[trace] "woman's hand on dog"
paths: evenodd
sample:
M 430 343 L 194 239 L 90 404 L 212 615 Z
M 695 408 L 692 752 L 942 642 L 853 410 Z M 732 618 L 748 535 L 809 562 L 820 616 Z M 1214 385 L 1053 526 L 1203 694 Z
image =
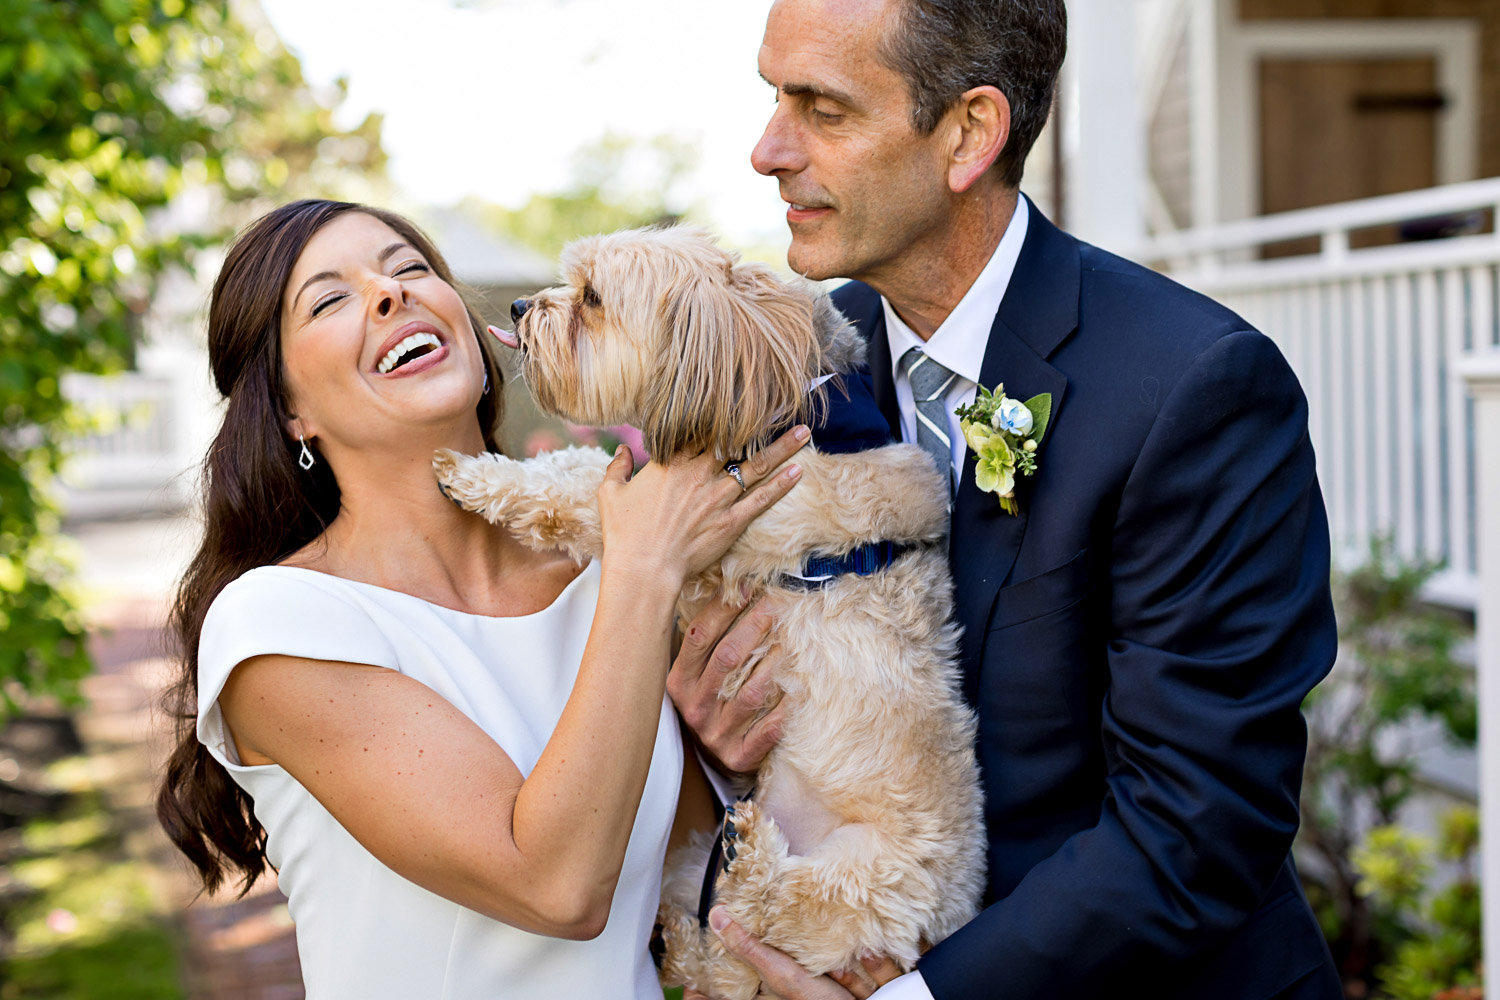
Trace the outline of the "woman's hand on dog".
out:
M 626 575 L 679 588 L 688 578 L 716 564 L 754 518 L 768 509 L 796 485 L 801 469 L 795 465 L 770 475 L 809 440 L 809 429 L 800 425 L 772 442 L 753 459 L 739 463 L 744 489 L 725 469 L 722 461 L 707 453 L 660 463 L 654 461 L 635 472 L 630 451 L 622 445 L 607 469 L 598 497 L 603 539 L 603 570 L 608 575 Z
M 862 1000 L 873 995 L 877 989 L 901 975 L 900 969 L 887 957 L 862 958 L 860 965 L 851 970 L 837 971 L 827 976 L 813 976 L 800 966 L 794 959 L 754 938 L 728 917 L 722 908 L 716 907 L 710 913 L 708 921 L 727 951 L 753 967 L 760 975 L 762 982 L 760 997 L 769 1000 Z M 703 995 L 686 989 L 683 1000 L 707 1000 Z

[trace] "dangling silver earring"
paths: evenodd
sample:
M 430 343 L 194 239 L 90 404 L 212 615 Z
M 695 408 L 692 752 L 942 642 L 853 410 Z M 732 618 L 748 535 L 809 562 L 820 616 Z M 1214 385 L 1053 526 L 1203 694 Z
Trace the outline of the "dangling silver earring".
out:
M 484 371 L 484 380 L 483 384 L 482 395 L 487 395 L 490 390 L 490 381 L 487 366 Z
M 299 433 L 299 442 L 301 446 L 301 450 L 298 462 L 299 466 L 305 471 L 311 469 L 315 463 L 315 459 L 313 454 L 308 447 L 303 436 Z

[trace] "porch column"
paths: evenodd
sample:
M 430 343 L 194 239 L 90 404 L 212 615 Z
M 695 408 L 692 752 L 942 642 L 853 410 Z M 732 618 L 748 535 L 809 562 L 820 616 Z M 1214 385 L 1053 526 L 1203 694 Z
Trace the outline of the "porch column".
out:
M 1067 150 L 1068 228 L 1078 237 L 1117 253 L 1131 253 L 1144 241 L 1145 143 L 1138 106 L 1138 84 L 1135 65 L 1137 4 L 1116 0 L 1071 0 L 1069 7 L 1069 51 L 1065 76 L 1076 92 L 1077 126 Z
M 1477 511 L 1477 568 L 1480 582 L 1476 610 L 1476 664 L 1479 710 L 1479 804 L 1481 823 L 1481 882 L 1483 905 L 1483 955 L 1486 969 L 1500 969 L 1500 462 L 1482 458 L 1500 455 L 1500 349 L 1490 349 L 1465 359 L 1459 366 L 1475 404 L 1475 464 Z

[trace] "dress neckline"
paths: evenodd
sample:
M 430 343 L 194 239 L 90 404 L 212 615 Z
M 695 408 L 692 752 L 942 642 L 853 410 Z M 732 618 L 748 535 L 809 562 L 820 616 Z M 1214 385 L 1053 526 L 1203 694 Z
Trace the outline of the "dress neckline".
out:
M 549 604 L 529 614 L 496 616 L 465 611 L 432 602 L 413 594 L 376 584 L 344 577 L 305 567 L 271 564 L 254 568 L 248 572 L 264 570 L 291 571 L 295 573 L 311 574 L 323 578 L 372 590 L 417 602 L 434 609 L 468 618 L 497 622 L 523 621 L 540 617 L 560 606 L 578 584 L 597 564 L 597 560 L 591 559 L 568 583 Z

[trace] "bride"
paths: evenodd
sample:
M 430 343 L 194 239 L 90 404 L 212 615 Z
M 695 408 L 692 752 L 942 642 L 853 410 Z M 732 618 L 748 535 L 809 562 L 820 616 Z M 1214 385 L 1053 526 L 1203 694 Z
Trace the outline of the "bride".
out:
M 232 246 L 214 288 L 208 331 L 211 372 L 228 406 L 206 462 L 205 538 L 182 583 L 172 618 L 182 662 L 174 694 L 180 731 L 157 802 L 162 824 L 211 890 L 239 878 L 247 889 L 269 862 L 288 897 L 310 1000 L 526 997 L 661 997 L 648 952 L 664 855 L 676 829 L 713 824 L 702 773 L 685 765 L 676 717 L 664 696 L 676 597 L 685 577 L 715 562 L 753 518 L 793 488 L 798 470 L 764 478 L 806 442 L 805 427 L 785 435 L 743 466 L 745 492 L 711 455 L 634 471 L 628 450 L 617 454 L 599 494 L 605 554 L 592 566 L 533 552 L 442 497 L 429 466 L 434 449 L 496 450 L 501 378 L 440 256 L 408 221 L 382 211 L 338 202 L 302 201 L 271 211 Z

